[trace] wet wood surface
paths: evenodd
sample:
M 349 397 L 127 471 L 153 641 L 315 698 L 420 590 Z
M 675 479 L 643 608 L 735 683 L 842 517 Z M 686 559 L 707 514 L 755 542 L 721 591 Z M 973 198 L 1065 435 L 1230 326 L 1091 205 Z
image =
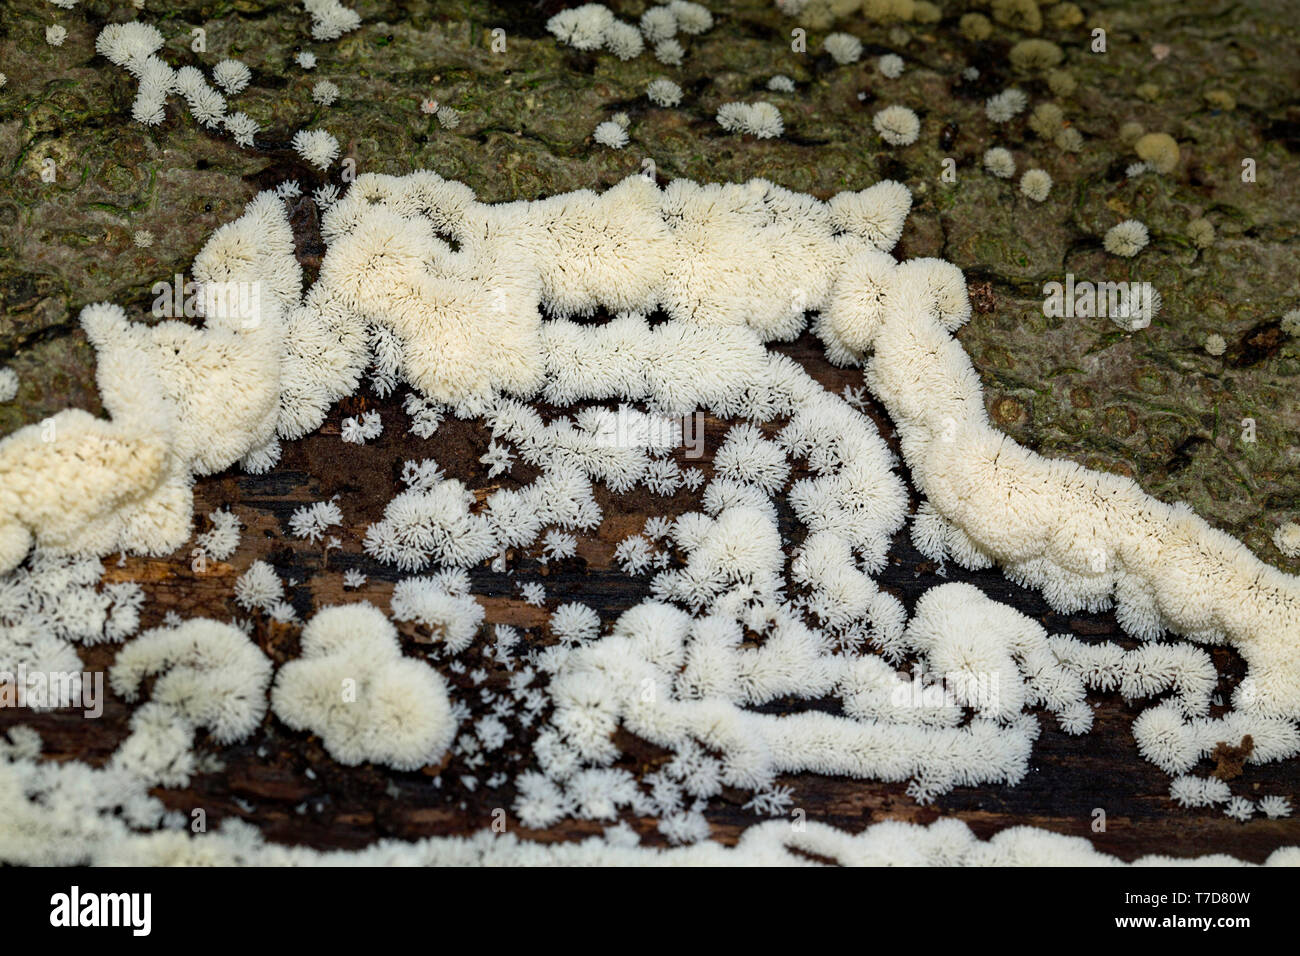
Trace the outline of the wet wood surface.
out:
M 379 400 L 365 388 L 339 405 L 319 432 L 286 446 L 280 466 L 264 477 L 228 472 L 196 482 L 196 532 L 207 529 L 209 511 L 230 507 L 244 523 L 240 546 L 230 560 L 192 568 L 188 547 L 167 559 L 105 559 L 109 579 L 140 581 L 148 594 L 142 626 L 158 626 L 167 612 L 226 620 L 247 616 L 234 601 L 233 581 L 257 558 L 274 565 L 300 618 L 326 605 L 367 599 L 387 611 L 393 584 L 402 574 L 367 557 L 361 546 L 366 528 L 401 489 L 402 462 L 431 458 L 483 498 L 498 487 L 520 487 L 536 474 L 523 464 L 494 480 L 479 461 L 490 439 L 482 422 L 447 419 L 427 441 L 410 435 L 401 393 Z M 1218 809 L 1179 809 L 1168 797 L 1169 778 L 1138 755 L 1129 726 L 1146 704 L 1094 692 L 1095 727 L 1077 738 L 1061 732 L 1050 714 L 1039 714 L 1041 729 L 1026 778 L 1015 786 L 960 787 L 922 807 L 904 793 L 905 785 L 803 774 L 780 777 L 808 818 L 855 831 L 886 818 L 925 823 L 946 815 L 964 819 L 981 837 L 1021 824 L 1089 838 L 1098 849 L 1128 859 L 1153 852 L 1185 857 L 1221 851 L 1257 863 L 1279 846 L 1300 844 L 1300 823 L 1294 819 L 1235 821 Z M 349 769 L 332 762 L 314 735 L 291 732 L 270 714 L 247 742 L 220 751 L 201 738 L 198 748 L 219 753 L 225 768 L 197 776 L 186 789 L 154 791 L 170 808 L 206 810 L 210 826 L 231 815 L 257 825 L 269 840 L 325 848 L 356 848 L 381 838 L 465 834 L 491 824 L 494 809 L 505 808 L 512 831 L 538 840 L 566 840 L 601 832 L 606 822 L 566 821 L 541 833 L 520 829 L 511 816 L 512 783 L 489 789 L 485 782 L 497 772 L 512 778 L 531 764 L 531 741 L 541 721 L 526 729 L 510 718 L 511 739 L 481 766 L 468 769 L 459 756 L 418 772 L 400 773 L 369 765 Z M 518 651 L 550 643 L 548 611 L 569 600 L 595 607 L 606 625 L 648 595 L 649 574 L 629 578 L 612 559 L 618 541 L 641 530 L 647 518 L 699 509 L 698 491 L 658 497 L 641 488 L 620 496 L 596 486 L 604 521 L 594 533 L 580 534 L 577 557 L 544 564 L 538 546 L 510 552 L 507 571 L 472 568 L 475 595 L 487 611 L 481 639 L 462 655 L 466 673 L 442 671 L 457 698 L 467 702 L 475 718 L 487 712 L 480 689 L 504 690 L 510 671 L 483 654 L 494 624 L 511 624 L 525 635 Z M 898 535 L 879 583 L 911 608 L 922 592 L 945 581 L 968 580 L 1058 632 L 1134 645 L 1119 630 L 1111 614 L 1058 615 L 1037 594 L 1017 587 L 996 572 L 937 567 L 913 550 L 905 530 Z M 103 717 L 92 721 L 68 711 L 40 715 L 0 709 L 0 729 L 24 721 L 43 733 L 48 758 L 103 762 L 125 737 L 130 708 L 109 691 Z M 294 538 L 288 531 L 289 516 L 298 506 L 336 496 L 345 519 L 336 549 Z M 1235 795 L 1300 794 L 1300 761 L 1248 767 L 1230 783 Z M 714 839 L 731 844 L 746 827 L 764 819 L 743 806 L 750 794 L 725 790 L 706 810 Z M 861 385 L 861 371 L 830 366 L 811 336 L 780 347 L 834 392 Z M 297 656 L 299 628 L 255 616 L 254 638 L 277 665 Z M 343 416 L 378 409 L 385 425 L 381 437 L 364 447 L 341 442 L 339 431 Z M 664 751 L 622 733 L 619 765 L 641 775 L 666 759 Z M 679 464 L 711 471 L 711 457 L 731 423 L 707 419 L 704 457 L 693 461 L 676 452 Z M 1245 671 L 1235 653 L 1216 647 L 1222 701 Z M 407 653 L 440 661 L 430 640 L 416 625 L 399 625 Z M 534 580 L 547 588 L 546 610 L 524 603 L 518 586 Z M 91 670 L 109 665 L 117 648 L 103 645 L 80 650 Z M 655 820 L 623 815 L 648 844 L 663 844 Z M 797 546 L 801 529 L 783 502 L 780 523 L 789 549 Z M 774 714 L 836 704 L 785 699 L 762 708 Z M 343 573 L 353 568 L 369 576 L 360 589 L 344 588 Z M 892 444 L 891 427 L 881 408 L 865 406 Z M 470 675 L 480 667 L 488 675 L 477 685 Z M 1209 759 L 1195 769 L 1202 775 L 1215 768 Z M 790 480 L 807 475 L 799 460 Z

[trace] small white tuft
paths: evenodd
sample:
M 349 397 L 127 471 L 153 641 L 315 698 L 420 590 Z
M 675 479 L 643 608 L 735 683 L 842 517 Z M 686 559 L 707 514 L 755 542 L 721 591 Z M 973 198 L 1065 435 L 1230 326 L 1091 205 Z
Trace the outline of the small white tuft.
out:
M 1016 168 L 1014 157 L 1010 151 L 1001 147 L 993 147 L 986 151 L 983 157 L 983 165 L 990 174 L 999 178 L 1008 179 L 1014 176 Z
M 315 102 L 322 106 L 330 106 L 338 99 L 340 92 L 338 86 L 329 80 L 320 80 L 312 87 L 312 97 Z
M 918 139 L 920 128 L 920 121 L 914 111 L 901 105 L 891 105 L 876 113 L 873 118 L 873 125 L 882 138 L 891 145 L 900 146 L 910 145 Z
M 213 79 L 216 84 L 229 95 L 235 95 L 243 91 L 251 82 L 252 74 L 249 68 L 240 61 L 226 58 L 213 67 Z
M 612 120 L 608 120 L 601 123 L 596 127 L 593 136 L 595 142 L 613 149 L 621 149 L 625 147 L 629 140 L 628 134 L 624 126 Z
M 840 32 L 829 34 L 823 42 L 823 48 L 839 65 L 847 65 L 858 61 L 862 57 L 863 46 L 860 40 L 850 34 Z
M 1144 224 L 1136 220 L 1129 219 L 1121 222 L 1110 228 L 1105 235 L 1103 244 L 1106 251 L 1119 257 L 1133 257 L 1149 243 L 1149 232 Z
M 1019 187 L 1022 194 L 1038 203 L 1044 201 L 1050 193 L 1053 184 L 1051 176 L 1045 171 L 1035 167 L 1025 172 L 1021 178 Z
M 985 111 L 989 120 L 995 123 L 1003 123 L 1007 122 L 1024 111 L 1028 102 L 1027 96 L 1020 90 L 1016 88 L 1009 88 L 987 100 Z
M 647 96 L 654 105 L 665 107 L 674 107 L 680 104 L 682 97 L 682 89 L 677 83 L 665 78 L 656 78 L 647 87 Z
M 327 169 L 339 156 L 340 146 L 334 136 L 323 130 L 300 130 L 294 134 L 291 143 L 293 149 L 308 163 L 320 169 Z
M 904 62 L 902 58 L 895 54 L 887 54 L 880 57 L 878 63 L 878 69 L 881 74 L 887 78 L 891 79 L 895 79 L 901 76 L 904 70 Z
M 716 119 L 719 125 L 725 130 L 754 136 L 759 139 L 779 137 L 783 131 L 783 121 L 779 110 L 772 104 L 762 101 L 752 104 L 735 102 L 723 104 L 717 112 Z
M 0 367 L 0 403 L 6 403 L 11 401 L 16 397 L 19 387 L 19 379 L 16 373 L 12 369 L 5 367 Z

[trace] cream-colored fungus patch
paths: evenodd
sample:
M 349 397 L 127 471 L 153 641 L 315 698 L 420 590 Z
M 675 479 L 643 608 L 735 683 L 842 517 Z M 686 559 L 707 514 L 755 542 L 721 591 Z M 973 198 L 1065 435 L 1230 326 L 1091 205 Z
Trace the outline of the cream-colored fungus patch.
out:
M 439 759 L 452 739 L 455 727 L 442 677 L 424 662 L 403 656 L 395 627 L 376 607 L 364 602 L 321 609 L 302 630 L 300 658 L 280 668 L 271 697 L 275 713 L 289 727 L 317 732 L 330 755 L 342 765 L 352 766 L 367 761 L 386 764 L 401 770 L 413 770 Z
M 788 419 L 774 439 L 733 428 L 698 511 L 654 531 L 658 548 L 682 560 L 656 565 L 651 600 L 624 613 L 607 637 L 561 622 L 566 641 L 530 664 L 555 706 L 534 747 L 540 768 L 519 777 L 516 813 L 531 826 L 573 815 L 611 820 L 623 806 L 659 814 L 670 840 L 702 836 L 700 802 L 726 783 L 768 794 L 775 774 L 796 769 L 904 781 L 921 802 L 960 784 L 1021 779 L 1039 727 L 1027 707 L 1044 704 L 1072 734 L 1088 729 L 1084 688 L 1122 685 L 1139 697 L 1173 691 L 1134 725 L 1143 754 L 1172 773 L 1182 773 L 1216 732 L 1257 734 L 1260 760 L 1280 759 L 1300 749 L 1300 589 L 1183 507 L 1150 499 L 1133 482 L 1033 455 L 990 426 L 977 374 L 953 334 L 971 315 L 962 273 L 946 261 L 892 259 L 911 198 L 892 181 L 822 202 L 761 180 L 720 186 L 630 178 L 602 194 L 580 191 L 533 202 L 482 205 L 468 188 L 423 171 L 404 177 L 364 175 L 321 218 L 327 249 L 317 282 L 304 291 L 282 200 L 267 192 L 205 246 L 194 267 L 204 289 L 256 285 L 254 318 L 214 295 L 203 327 L 133 325 L 113 306 L 88 307 L 82 321 L 100 353 L 99 382 L 111 423 L 66 411 L 67 421 L 112 451 L 72 489 L 51 483 L 61 466 L 34 426 L 0 442 L 0 470 L 11 478 L 0 516 L 7 568 L 32 546 L 90 554 L 172 551 L 189 535 L 191 478 L 235 464 L 262 471 L 278 458 L 278 441 L 309 433 L 371 366 L 377 384 L 410 383 L 432 430 L 442 413 L 485 417 L 495 436 L 540 471 L 531 487 L 494 493 L 478 514 L 432 461 L 407 463 L 407 487 L 366 536 L 371 556 L 408 570 L 473 564 L 534 540 L 549 526 L 584 529 L 601 520 L 591 483 L 677 488 L 687 479 L 651 442 L 602 442 L 614 409 L 594 408 L 544 424 L 529 400 L 642 402 L 641 424 L 700 408 L 757 422 Z M 437 672 L 400 654 L 392 626 L 377 609 L 356 605 L 319 612 L 304 631 L 304 657 L 283 667 L 272 700 L 281 720 L 319 732 L 336 759 L 419 767 L 447 749 L 458 729 Z M 1231 642 L 1250 665 L 1226 718 L 1208 720 L 1204 653 L 1102 650 L 1060 637 L 963 585 L 927 593 L 912 618 L 872 581 L 907 513 L 906 491 L 875 425 L 764 344 L 797 337 L 810 315 L 833 361 L 866 364 L 866 384 L 891 412 L 915 486 L 928 498 L 912 532 L 923 551 L 973 567 L 997 563 L 1063 611 L 1115 607 L 1123 627 L 1148 642 L 1171 630 L 1201 643 Z M 134 821 L 161 820 L 134 792 L 119 768 L 61 776 L 20 754 L 0 768 L 0 782 L 51 841 L 46 858 L 74 853 L 32 800 L 42 786 L 89 813 L 111 838 L 95 860 L 180 858 L 211 853 L 284 862 L 307 853 L 268 847 L 239 827 L 202 841 L 178 834 L 136 838 L 104 814 L 130 800 Z M 947 824 L 924 831 L 873 828 L 859 838 L 816 829 L 829 857 L 977 861 L 991 852 Z M 395 612 L 441 631 L 450 648 L 469 634 L 464 582 L 446 578 L 406 586 Z M 908 655 L 943 673 L 998 676 L 999 697 L 989 700 L 973 684 L 930 707 L 899 704 L 906 684 L 888 663 Z M 620 725 L 674 752 L 651 794 L 610 766 Z M 183 760 L 195 724 L 214 720 L 196 689 L 185 704 L 137 712 L 139 736 L 174 718 L 174 755 Z M 814 476 L 792 484 L 786 498 L 808 534 L 786 573 L 774 499 L 788 481 L 787 457 L 806 457 Z M 1090 848 L 1013 830 L 994 841 L 1006 861 L 1089 856 Z M 358 859 L 493 858 L 473 839 L 374 849 Z M 845 714 L 761 715 L 748 708 L 779 695 L 839 697 Z M 606 842 L 550 852 L 555 861 L 621 861 L 615 833 Z M 341 708 L 336 683 L 361 674 L 385 696 Z M 787 843 L 763 829 L 745 843 L 755 860 L 783 860 Z M 730 852 L 705 846 L 665 860 L 719 862 Z M 617 317 L 601 326 L 576 321 L 601 307 Z M 188 656 L 175 665 L 183 688 L 198 664 Z M 15 860 L 38 851 L 6 832 Z M 500 741 L 502 728 L 480 720 L 478 739 Z M 526 844 L 510 844 L 516 859 L 544 858 Z M 740 647 L 744 628 L 762 635 L 758 649 Z M 410 737 L 385 733 L 401 712 Z M 73 520 L 59 507 L 75 492 Z

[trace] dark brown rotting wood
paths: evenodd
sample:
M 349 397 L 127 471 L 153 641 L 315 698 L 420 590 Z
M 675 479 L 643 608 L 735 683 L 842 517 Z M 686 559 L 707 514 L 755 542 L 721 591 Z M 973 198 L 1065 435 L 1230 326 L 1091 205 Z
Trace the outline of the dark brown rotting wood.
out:
M 1223 781 L 1235 780 L 1241 776 L 1247 760 L 1254 751 L 1254 742 L 1251 735 L 1245 735 L 1237 747 L 1222 741 L 1216 744 L 1209 758 L 1217 763 L 1211 775 Z

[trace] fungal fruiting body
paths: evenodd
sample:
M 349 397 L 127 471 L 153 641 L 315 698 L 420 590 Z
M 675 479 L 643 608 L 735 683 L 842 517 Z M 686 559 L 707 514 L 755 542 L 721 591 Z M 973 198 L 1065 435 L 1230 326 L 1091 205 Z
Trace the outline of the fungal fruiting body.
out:
M 237 60 L 228 59 L 220 62 L 213 67 L 213 79 L 227 94 L 234 95 L 243 91 L 251 81 L 251 72 L 245 64 Z
M 120 651 L 109 673 L 114 690 L 126 700 L 135 701 L 142 680 L 155 676 L 149 702 L 135 711 L 131 720 L 132 733 L 113 756 L 113 764 L 149 782 L 169 786 L 184 786 L 197 766 L 190 739 L 198 728 L 207 728 L 220 744 L 244 739 L 261 721 L 267 710 L 266 693 L 271 677 L 271 663 L 238 627 L 197 617 L 174 627 L 164 627 L 145 632 Z
M 983 157 L 983 165 L 989 173 L 1000 178 L 1008 179 L 1014 176 L 1016 167 L 1014 157 L 1007 149 L 1000 147 L 994 147 L 986 151 Z
M 882 75 L 891 79 L 895 79 L 902 75 L 904 68 L 904 63 L 901 57 L 894 54 L 887 54 L 879 58 L 878 64 L 878 68 Z
M 858 61 L 862 57 L 863 46 L 860 40 L 848 33 L 834 33 L 827 36 L 824 42 L 824 49 L 838 64 L 845 65 Z
M 1197 218 L 1188 223 L 1187 236 L 1197 248 L 1207 248 L 1215 243 L 1215 229 L 1212 223 L 1206 218 Z
M 614 149 L 620 149 L 627 145 L 629 138 L 625 125 L 613 120 L 609 120 L 598 125 L 593 134 L 594 141 Z
M 1104 238 L 1104 246 L 1107 252 L 1117 256 L 1126 257 L 1133 257 L 1149 243 L 1149 231 L 1143 223 L 1129 219 L 1117 224 L 1109 229 Z
M 986 104 L 986 114 L 990 121 L 997 123 L 1004 123 L 1009 121 L 1025 109 L 1028 102 L 1027 96 L 1020 90 L 1016 88 L 1009 88 L 990 98 Z
M 425 663 L 403 656 L 394 626 L 382 612 L 365 602 L 321 609 L 302 631 L 302 657 L 283 666 L 277 675 L 270 699 L 276 715 L 293 729 L 309 728 L 319 735 L 333 758 L 346 766 L 366 761 L 383 763 L 405 771 L 436 762 L 451 742 L 455 727 L 442 677 Z
M 1288 557 L 1295 557 L 1300 556 L 1300 525 L 1295 522 L 1288 522 L 1278 527 L 1275 531 L 1272 539 L 1278 550 Z
M 1180 150 L 1173 137 L 1165 133 L 1148 133 L 1140 136 L 1133 145 L 1137 155 L 1159 173 L 1170 173 L 1177 165 L 1180 158 Z
M 345 7 L 337 0 L 302 0 L 303 9 L 311 16 L 311 35 L 316 40 L 333 40 L 359 27 L 362 20 L 355 10 Z
M 647 96 L 655 104 L 662 107 L 672 107 L 678 105 L 682 98 L 682 90 L 677 84 L 670 80 L 663 78 L 658 78 L 650 83 L 647 88 Z
M 821 204 L 760 181 L 731 186 L 700 186 L 680 180 L 663 190 L 635 175 L 601 196 L 572 194 L 510 208 L 508 215 L 475 202 L 466 188 L 426 172 L 403 178 L 364 175 L 323 217 L 329 245 L 318 283 L 296 307 L 317 326 L 379 325 L 397 337 L 399 371 L 430 397 L 475 414 L 492 408 L 497 394 L 531 395 L 548 383 L 548 336 L 565 325 L 540 319 L 542 301 L 556 314 L 579 312 L 599 303 L 626 312 L 653 308 L 710 318 L 651 329 L 636 323 L 566 333 L 600 371 L 605 338 L 618 332 L 636 345 L 617 362 L 633 359 L 639 393 L 671 413 L 705 402 L 725 411 L 741 407 L 747 381 L 763 366 L 762 340 L 791 334 L 802 321 L 782 301 L 796 280 L 776 263 L 755 267 L 738 260 L 732 283 L 700 282 L 680 269 L 687 236 L 730 238 L 711 249 L 720 266 L 730 247 L 799 241 L 803 251 L 799 282 L 831 357 L 850 362 L 869 356 L 866 381 L 896 416 L 906 456 L 935 510 L 988 554 L 1068 608 L 1118 600 L 1122 617 L 1146 636 L 1168 626 L 1196 639 L 1226 638 L 1259 662 L 1257 706 L 1292 714 L 1297 667 L 1285 630 L 1295 611 L 1295 581 L 1261 564 L 1185 510 L 1144 497 L 1131 482 L 1033 456 L 993 431 L 982 414 L 970 366 L 951 334 L 970 314 L 958 270 L 934 259 L 898 264 L 883 255 L 899 234 L 909 203 L 906 188 L 889 182 Z M 81 424 L 139 465 L 113 488 L 80 495 L 78 514 L 100 509 L 115 528 L 132 508 L 119 503 L 156 489 L 170 460 L 201 474 L 227 466 L 275 439 L 315 428 L 322 413 L 282 412 L 279 393 L 284 384 L 324 396 L 347 394 L 366 360 L 361 331 L 299 370 L 293 338 L 281 333 L 275 294 L 264 295 L 267 314 L 254 330 L 227 329 L 219 313 L 209 316 L 210 329 L 167 331 L 166 344 L 186 342 L 193 368 L 232 376 L 222 402 L 209 402 L 227 428 L 203 428 L 203 401 L 187 401 L 185 417 L 172 410 L 188 381 L 171 371 L 154 391 L 140 388 L 139 360 L 166 329 L 133 327 L 115 307 L 94 307 L 83 320 L 100 352 L 100 385 L 115 421 Z M 226 276 L 233 271 L 232 242 L 253 244 L 258 277 L 290 297 L 301 280 L 280 202 L 266 193 L 238 220 L 217 233 L 196 262 L 197 274 Z M 435 280 L 465 267 L 431 231 L 435 221 L 470 245 L 470 258 L 496 265 L 497 281 L 475 293 L 489 316 L 512 332 L 480 336 L 463 322 L 475 299 Z M 604 234 L 588 273 L 553 272 L 567 257 L 565 240 L 548 226 L 561 218 Z M 1096 490 L 1105 496 L 1077 513 L 1107 521 L 1082 540 L 1047 531 L 1082 520 L 1063 504 L 1047 505 L 1047 488 L 1067 503 Z M 894 384 L 921 337 L 938 350 L 919 386 Z M 1002 508 L 976 509 L 986 496 L 964 492 L 993 479 L 1027 507 L 1005 515 Z M 0 444 L 0 459 L 21 482 L 41 473 L 43 466 L 22 468 L 22 430 Z M 1194 595 L 1195 583 L 1210 573 L 1227 574 L 1250 600 L 1230 600 L 1222 588 Z M 22 557 L 20 528 L 43 524 L 26 511 L 8 519 L 9 567 Z M 798 210 L 770 237 L 754 201 Z M 408 326 L 409 292 L 395 298 L 388 290 L 413 290 L 439 322 Z M 116 536 L 89 534 L 83 550 L 104 552 L 119 545 Z M 594 379 L 571 398 L 618 394 Z M 708 366 L 693 360 L 687 340 L 708 346 Z M 952 416 L 959 441 L 934 442 Z M 1091 571 L 1093 547 L 1105 557 L 1102 570 Z M 433 282 L 416 279 L 426 263 L 434 264 Z M 184 533 L 191 516 L 182 508 L 174 525 Z M 246 335 L 260 336 L 258 349 L 240 347 Z M 212 433 L 230 435 L 214 447 Z
M 716 115 L 717 122 L 724 130 L 748 134 L 760 139 L 774 138 L 780 136 L 784 129 L 783 121 L 779 110 L 772 104 L 765 102 L 750 103 L 724 103 L 719 109 Z
M 649 43 L 657 60 L 667 65 L 680 65 L 685 51 L 675 35 L 698 35 L 712 28 L 713 19 L 709 9 L 688 0 L 674 0 L 668 3 L 651 7 L 644 12 L 636 25 L 618 19 L 611 10 L 602 4 L 587 3 L 558 12 L 547 21 L 547 30 L 561 42 L 583 51 L 607 50 L 623 61 L 637 58 Z
M 337 85 L 327 80 L 321 80 L 314 85 L 312 89 L 312 97 L 315 102 L 323 106 L 328 106 L 333 104 L 337 99 L 339 95 L 339 89 Z
M 338 156 L 340 151 L 339 143 L 332 135 L 323 130 L 300 130 L 294 134 L 291 144 L 296 152 L 311 165 L 324 169 L 331 165 Z
M 892 105 L 876 113 L 873 118 L 873 125 L 882 138 L 891 145 L 909 145 L 918 139 L 920 128 L 919 119 L 913 111 L 903 106 Z
M 132 324 L 116 306 L 89 306 L 81 319 L 96 349 L 107 422 L 73 410 L 57 415 L 54 442 L 27 428 L 0 442 L 0 562 L 13 569 L 34 544 L 94 556 L 122 549 L 165 554 L 189 537 L 192 479 L 236 464 L 262 471 L 277 460 L 279 443 L 319 428 L 332 402 L 355 391 L 367 366 L 386 389 L 406 381 L 429 430 L 443 410 L 484 418 L 499 449 L 512 445 L 538 476 L 482 502 L 430 460 L 406 463 L 406 488 L 365 533 L 374 560 L 431 576 L 399 581 L 391 609 L 454 653 L 475 640 L 484 616 L 461 569 L 537 542 L 557 560 L 573 551 L 572 535 L 602 520 L 592 483 L 668 493 L 689 481 L 674 461 L 657 456 L 656 423 L 695 409 L 783 425 L 770 436 L 753 425 L 734 426 L 717 452 L 702 508 L 627 538 L 619 562 L 649 576 L 650 596 L 604 630 L 594 608 L 563 599 L 548 621 L 555 645 L 531 662 L 548 680 L 535 752 L 540 769 L 519 776 L 517 815 L 538 825 L 568 815 L 607 820 L 625 805 L 656 813 L 669 840 L 687 845 L 708 833 L 696 804 L 728 785 L 754 792 L 755 807 L 783 804 L 774 776 L 800 770 L 899 781 L 922 803 L 962 783 L 1015 783 L 1026 773 L 1041 706 L 1070 734 L 1089 729 L 1086 690 L 1120 688 L 1134 700 L 1168 693 L 1134 722 L 1140 752 L 1179 780 L 1216 740 L 1255 736 L 1254 761 L 1279 760 L 1300 750 L 1300 585 L 1182 507 L 1150 499 L 1133 481 L 1030 453 L 990 425 L 978 376 L 954 334 L 972 313 L 961 271 L 942 260 L 892 258 L 912 197 L 892 180 L 822 202 L 761 180 L 716 186 L 632 176 L 602 194 L 587 191 L 492 207 L 462 185 L 425 171 L 402 177 L 362 174 L 321 216 L 326 249 L 316 281 L 304 290 L 282 198 L 264 192 L 204 246 L 193 271 L 214 299 L 203 326 Z M 270 707 L 286 726 L 317 734 L 336 761 L 415 769 L 436 763 L 456 739 L 459 717 L 440 674 L 403 651 L 388 616 L 366 603 L 318 610 L 303 628 L 302 653 L 275 675 Z M 911 532 L 925 554 L 971 567 L 999 566 L 1062 612 L 1111 607 L 1127 632 L 1148 642 L 1170 631 L 1197 643 L 1233 645 L 1249 666 L 1227 715 L 1209 716 L 1214 669 L 1194 645 L 1096 646 L 1060 636 L 964 584 L 930 590 L 911 615 L 873 580 L 908 515 L 908 492 L 874 423 L 765 344 L 797 336 L 808 318 L 833 362 L 864 367 L 864 382 L 891 414 L 915 488 L 925 499 Z M 114 772 L 179 779 L 197 726 L 233 739 L 253 721 L 270 666 L 236 627 L 188 623 L 146 636 L 121 665 L 122 692 L 166 668 Z M 1008 831 L 986 845 L 944 820 L 926 830 L 891 824 L 894 857 L 1015 862 L 1042 858 L 1096 860 L 1087 843 Z M 149 859 L 165 841 L 134 837 L 83 789 L 57 796 L 58 807 L 78 806 L 103 847 L 48 850 L 77 859 Z M 288 621 L 295 616 L 275 568 L 259 560 L 235 584 L 240 605 Z M 784 859 L 790 838 L 759 826 L 733 852 L 697 843 L 663 859 Z M 612 767 L 622 728 L 672 755 L 653 782 Z M 628 403 L 635 441 L 605 442 L 616 411 L 598 406 L 545 422 L 528 401 Z M 908 656 L 954 678 L 945 695 L 905 705 L 911 684 L 890 666 Z M 30 798 L 30 741 L 20 740 L 0 767 L 25 815 L 43 814 Z M 816 827 L 821 854 L 870 860 L 886 830 L 849 837 Z M 207 838 L 237 859 L 299 859 L 237 829 Z M 811 710 L 777 718 L 754 709 L 780 696 L 838 699 L 841 714 Z M 409 844 L 411 859 L 502 854 L 472 840 Z M 227 713 L 194 676 L 219 657 L 235 702 Z M 338 519 L 324 502 L 293 516 L 292 531 L 314 540 Z M 787 566 L 775 497 L 783 492 L 805 534 Z M 239 540 L 231 518 L 214 516 L 203 548 L 229 557 Z M 255 285 L 256 320 L 217 293 L 233 281 Z M 554 859 L 623 860 L 622 848 L 553 849 Z M 479 720 L 478 746 L 500 746 L 500 724 Z M 1185 780 L 1175 790 L 1188 803 L 1219 797 Z M 789 457 L 807 458 L 813 475 L 790 484 Z M 601 326 L 572 321 L 600 307 L 615 317 Z M 40 653 L 64 654 L 67 639 L 55 636 Z M 519 586 L 532 604 L 545 603 L 545 589 Z M 1000 693 L 989 698 L 979 680 L 995 673 Z M 175 853 L 202 841 L 170 833 Z M 511 628 L 499 628 L 498 653 L 509 653 Z M 869 640 L 881 654 L 851 651 Z M 141 790 L 138 814 L 154 813 Z
M 1044 202 L 1050 193 L 1053 183 L 1051 176 L 1043 169 L 1035 168 L 1026 171 L 1021 178 L 1019 187 L 1022 194 L 1035 202 Z

